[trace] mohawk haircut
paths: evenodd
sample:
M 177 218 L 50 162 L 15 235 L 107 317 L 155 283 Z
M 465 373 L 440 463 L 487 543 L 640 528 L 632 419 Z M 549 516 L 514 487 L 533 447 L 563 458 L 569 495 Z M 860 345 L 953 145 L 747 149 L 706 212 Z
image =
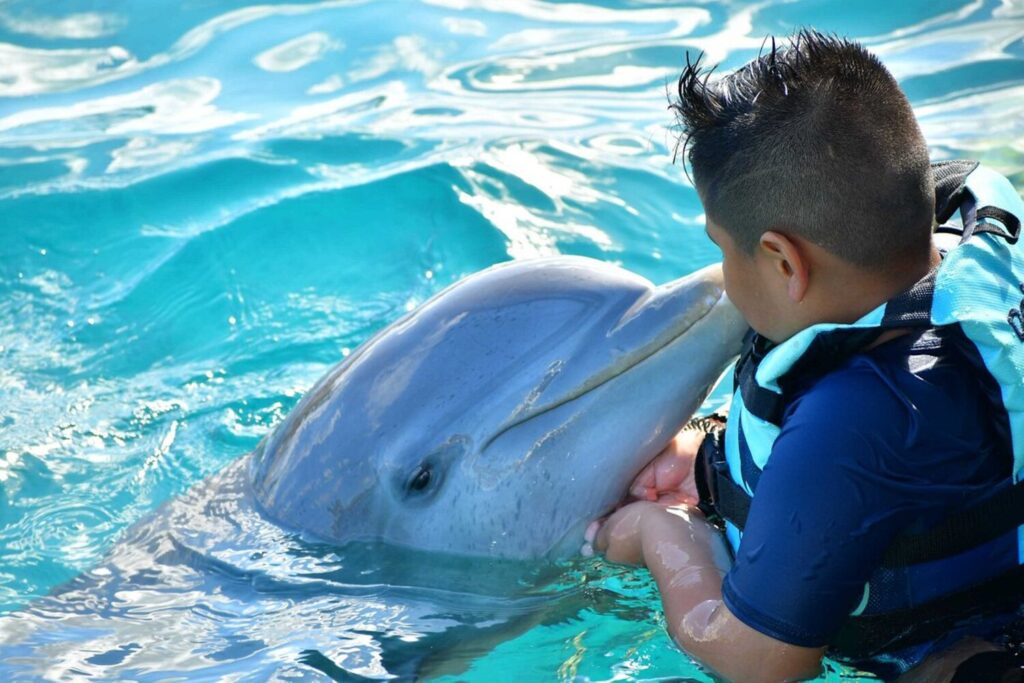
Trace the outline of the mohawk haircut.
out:
M 771 38 L 771 49 L 736 71 L 715 81 L 702 65 L 703 54 L 687 64 L 678 82 L 678 98 L 671 101 L 681 132 L 679 144 L 692 169 L 694 183 L 709 218 L 727 232 L 741 249 L 752 255 L 763 232 L 773 230 L 805 238 L 848 262 L 875 272 L 892 271 L 927 253 L 934 221 L 934 191 L 927 147 L 907 98 L 881 62 L 858 43 L 804 29 L 782 47 Z

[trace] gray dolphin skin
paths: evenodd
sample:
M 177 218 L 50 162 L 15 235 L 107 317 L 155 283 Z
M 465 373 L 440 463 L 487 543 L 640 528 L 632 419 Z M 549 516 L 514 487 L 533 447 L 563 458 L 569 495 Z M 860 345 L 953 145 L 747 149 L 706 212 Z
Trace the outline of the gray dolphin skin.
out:
M 250 469 L 252 490 L 265 515 L 281 524 L 335 543 L 366 539 L 429 551 L 518 559 L 566 557 L 578 550 L 585 525 L 621 502 L 630 481 L 690 417 L 739 350 L 747 325 L 725 296 L 719 264 L 658 287 L 639 276 L 610 264 L 580 257 L 555 257 L 501 264 L 461 280 L 377 334 L 321 379 L 254 453 Z

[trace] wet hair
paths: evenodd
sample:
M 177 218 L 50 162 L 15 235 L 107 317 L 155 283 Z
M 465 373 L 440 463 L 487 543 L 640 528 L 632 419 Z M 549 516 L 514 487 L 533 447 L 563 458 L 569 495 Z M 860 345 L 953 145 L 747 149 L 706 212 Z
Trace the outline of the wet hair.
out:
M 780 47 L 772 37 L 769 49 L 738 70 L 715 81 L 701 63 L 703 55 L 688 63 L 678 82 L 678 98 L 671 101 L 681 131 L 680 144 L 707 214 L 745 253 L 752 254 L 762 234 L 769 229 L 803 237 L 848 262 L 873 271 L 891 270 L 928 254 L 934 214 L 934 191 L 927 147 L 908 100 L 881 61 L 856 42 L 804 29 Z

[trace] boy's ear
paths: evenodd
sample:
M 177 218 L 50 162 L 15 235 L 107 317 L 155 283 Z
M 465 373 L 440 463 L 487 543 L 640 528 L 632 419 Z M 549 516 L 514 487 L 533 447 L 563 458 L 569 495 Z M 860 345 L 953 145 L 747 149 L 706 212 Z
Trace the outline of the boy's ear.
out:
M 785 279 L 788 298 L 794 303 L 800 303 L 805 297 L 809 282 L 809 263 L 805 253 L 798 243 L 783 233 L 772 231 L 768 231 L 762 234 L 759 243 L 759 248 L 763 256 L 768 259 L 772 270 Z

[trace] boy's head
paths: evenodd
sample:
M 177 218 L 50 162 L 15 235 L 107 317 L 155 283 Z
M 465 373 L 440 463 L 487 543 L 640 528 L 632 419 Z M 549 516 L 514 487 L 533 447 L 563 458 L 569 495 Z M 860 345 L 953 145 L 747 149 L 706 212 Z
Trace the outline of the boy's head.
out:
M 678 100 L 673 103 L 682 131 L 681 142 L 691 166 L 694 184 L 703 202 L 711 234 L 726 253 L 727 282 L 737 289 L 736 267 L 753 268 L 756 258 L 791 246 L 818 268 L 843 269 L 885 282 L 929 261 L 934 211 L 934 191 L 927 147 L 906 97 L 880 61 L 856 43 L 804 30 L 783 47 L 775 47 L 730 75 L 714 81 L 698 62 L 687 66 L 678 83 Z M 782 259 L 760 265 L 783 274 L 794 265 Z M 737 253 L 735 260 L 750 259 L 750 264 L 728 263 L 730 250 Z M 757 272 L 747 272 L 750 287 L 759 287 Z M 748 311 L 740 306 L 753 326 L 764 334 Z M 786 337 L 800 326 L 773 335 Z M 771 240 L 781 236 L 781 246 Z

